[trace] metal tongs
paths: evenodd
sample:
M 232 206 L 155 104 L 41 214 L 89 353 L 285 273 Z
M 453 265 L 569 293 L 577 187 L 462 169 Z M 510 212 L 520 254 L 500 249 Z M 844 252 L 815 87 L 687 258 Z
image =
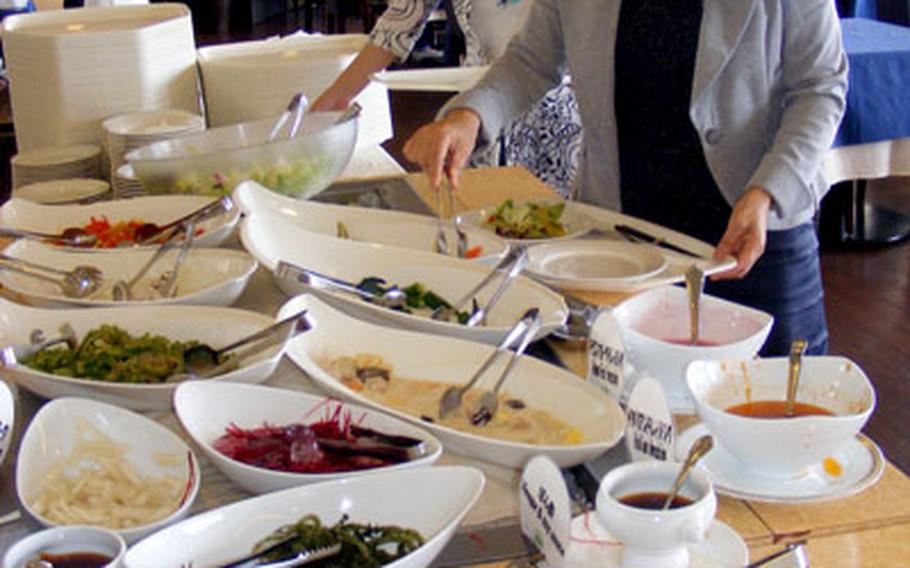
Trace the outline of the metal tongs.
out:
M 267 140 L 270 142 L 276 139 L 292 115 L 294 118 L 288 136 L 289 139 L 294 138 L 296 135 L 308 105 L 308 99 L 301 91 L 293 96 L 285 111 L 281 113 L 269 133 Z
M 506 353 L 516 341 L 520 341 L 518 348 L 513 353 L 492 390 L 484 393 L 481 398 L 479 406 L 472 415 L 472 422 L 476 425 L 484 425 L 492 419 L 498 408 L 498 392 L 509 375 L 516 361 L 523 353 L 539 329 L 541 322 L 539 308 L 530 308 L 512 328 L 490 356 L 485 360 L 471 378 L 461 387 L 449 387 L 440 399 L 439 414 L 440 419 L 444 419 L 461 405 L 463 395 L 469 390 L 492 365 L 499 356 Z
M 78 346 L 78 341 L 75 330 L 69 323 L 64 323 L 59 329 L 60 335 L 47 340 L 42 330 L 34 329 L 30 335 L 30 342 L 26 344 L 14 344 L 0 348 L 0 367 L 13 367 L 23 360 L 30 358 L 37 353 L 54 345 L 65 343 L 74 351 Z
M 784 549 L 748 565 L 744 568 L 809 568 L 809 564 L 804 545 L 802 542 L 789 545 Z
M 490 298 L 486 305 L 473 312 L 465 325 L 473 327 L 485 323 L 486 317 L 501 297 L 510 283 L 521 273 L 529 258 L 527 248 L 523 246 L 515 246 L 497 264 L 492 271 L 468 292 L 449 307 L 441 306 L 435 309 L 431 315 L 431 319 L 447 321 L 451 319 L 452 315 L 472 301 L 481 290 L 491 283 L 496 276 L 503 275 L 503 279 Z
M 406 305 L 407 296 L 404 291 L 396 287 L 389 288 L 386 292 L 380 295 L 359 288 L 353 283 L 326 275 L 280 260 L 275 271 L 275 277 L 280 280 L 293 279 L 312 288 L 352 294 L 379 306 L 392 309 L 403 309 Z
M 258 562 L 262 557 L 291 542 L 298 539 L 299 535 L 295 532 L 286 538 L 275 543 L 268 547 L 231 562 L 217 565 L 221 568 L 291 568 L 301 566 L 336 555 L 341 552 L 341 544 L 337 543 L 323 547 L 306 549 L 298 552 L 292 556 L 278 560 L 266 562 Z
M 467 237 L 465 232 L 461 226 L 461 218 L 456 212 L 453 194 L 454 190 L 450 182 L 445 177 L 440 185 L 445 187 L 449 211 L 456 240 L 456 253 L 459 258 L 465 258 L 467 251 Z M 444 228 L 443 213 L 441 205 L 441 194 L 443 191 L 443 187 L 436 187 L 436 196 L 437 233 L 434 245 L 435 252 L 448 255 L 450 252 L 446 232 Z
M 159 292 L 163 298 L 171 298 L 176 296 L 177 290 L 175 286 L 180 267 L 185 261 L 188 251 L 192 247 L 195 229 L 195 219 L 189 220 L 168 230 L 171 231 L 146 262 L 129 281 L 120 280 L 115 283 L 111 292 L 113 301 L 119 302 L 134 300 L 132 289 L 165 254 L 178 245 L 180 248 L 172 269 L 162 276 Z M 186 234 L 185 239 L 178 244 L 176 237 L 182 233 Z

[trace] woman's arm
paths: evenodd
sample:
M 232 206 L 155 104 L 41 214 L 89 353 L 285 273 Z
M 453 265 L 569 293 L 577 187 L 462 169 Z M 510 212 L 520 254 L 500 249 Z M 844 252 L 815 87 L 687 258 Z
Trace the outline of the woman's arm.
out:
M 332 111 L 346 109 L 354 98 L 369 84 L 371 75 L 386 68 L 395 58 L 394 54 L 382 48 L 372 44 L 367 44 L 348 67 L 342 72 L 330 86 L 311 106 L 312 111 Z

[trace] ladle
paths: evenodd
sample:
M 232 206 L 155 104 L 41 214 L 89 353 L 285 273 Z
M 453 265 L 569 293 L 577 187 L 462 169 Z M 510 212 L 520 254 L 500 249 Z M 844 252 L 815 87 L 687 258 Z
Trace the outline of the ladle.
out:
M 699 337 L 700 299 L 703 291 L 704 283 L 704 271 L 695 265 L 691 265 L 685 274 L 686 287 L 688 295 L 688 301 L 690 316 L 690 340 L 692 345 L 698 345 Z
M 807 347 L 807 341 L 803 339 L 799 339 L 792 342 L 789 357 L 789 367 L 786 398 L 785 414 L 792 417 L 795 413 L 795 404 L 801 370 L 802 357 Z
M 696 440 L 696 441 L 690 449 L 675 480 L 671 489 L 668 493 L 667 497 L 662 506 L 662 510 L 668 510 L 693 469 L 699 460 L 713 448 L 713 437 L 709 435 L 704 435 Z
M 0 237 L 21 238 L 42 241 L 49 241 L 59 245 L 65 245 L 77 247 L 90 247 L 94 245 L 97 240 L 97 236 L 88 233 L 82 228 L 73 227 L 64 229 L 60 234 L 52 234 L 6 227 L 0 227 Z
M 159 225 L 149 222 L 143 224 L 136 228 L 134 235 L 134 242 L 137 244 L 146 244 L 163 233 L 180 225 L 185 224 L 190 220 L 199 223 L 220 214 L 229 212 L 234 209 L 234 203 L 230 196 L 224 196 L 184 216 L 164 225 Z M 177 236 L 173 233 L 170 237 Z

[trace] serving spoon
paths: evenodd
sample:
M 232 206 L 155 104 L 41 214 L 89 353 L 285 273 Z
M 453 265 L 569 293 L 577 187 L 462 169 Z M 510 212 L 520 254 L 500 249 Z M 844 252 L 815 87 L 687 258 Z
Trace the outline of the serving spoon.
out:
M 713 437 L 710 435 L 704 435 L 696 440 L 696 441 L 690 449 L 674 482 L 661 508 L 663 510 L 669 509 L 674 500 L 695 466 L 699 460 L 713 448 Z
M 802 363 L 802 358 L 807 346 L 807 341 L 803 339 L 797 339 L 792 342 L 789 357 L 789 364 L 785 412 L 786 416 L 793 416 L 795 413 L 795 405 Z
M 688 303 L 690 315 L 690 341 L 692 345 L 698 345 L 699 337 L 700 300 L 703 291 L 705 275 L 702 269 L 693 264 L 687 270 L 685 274 L 686 288 L 688 296 Z
M 0 227 L 0 237 L 18 238 L 22 238 L 41 241 L 49 241 L 59 245 L 65 245 L 77 247 L 92 247 L 97 241 L 97 236 L 92 234 L 87 233 L 84 229 L 76 227 L 65 228 L 60 234 L 52 234 L 6 227 Z
M 150 222 L 144 223 L 135 229 L 134 234 L 134 242 L 137 244 L 148 244 L 149 241 L 158 237 L 167 231 L 191 221 L 199 223 L 218 215 L 232 211 L 235 206 L 233 200 L 228 196 L 224 196 L 208 204 L 164 225 L 160 225 Z M 177 234 L 173 234 L 168 237 L 173 238 Z
M 99 289 L 103 282 L 103 273 L 99 268 L 88 265 L 78 265 L 72 269 L 67 271 L 20 259 L 0 254 L 0 269 L 21 274 L 30 277 L 49 282 L 59 287 L 65 297 L 79 299 L 90 295 Z M 60 276 L 60 279 L 40 273 L 42 270 L 46 273 Z

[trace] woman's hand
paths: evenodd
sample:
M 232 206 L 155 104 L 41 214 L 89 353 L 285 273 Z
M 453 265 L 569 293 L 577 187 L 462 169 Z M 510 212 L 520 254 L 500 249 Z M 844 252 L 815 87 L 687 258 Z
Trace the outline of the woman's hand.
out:
M 459 108 L 451 110 L 440 120 L 420 127 L 404 145 L 404 154 L 407 159 L 420 166 L 427 175 L 432 188 L 438 187 L 444 172 L 453 187 L 457 187 L 459 171 L 464 168 L 475 145 L 480 126 L 480 118 L 474 111 Z
M 737 201 L 731 214 L 726 231 L 715 249 L 714 258 L 719 261 L 733 255 L 737 262 L 736 266 L 727 271 L 713 275 L 713 280 L 736 279 L 743 278 L 750 270 L 763 253 L 766 245 L 768 216 L 772 201 L 770 194 L 761 187 L 752 186 Z

